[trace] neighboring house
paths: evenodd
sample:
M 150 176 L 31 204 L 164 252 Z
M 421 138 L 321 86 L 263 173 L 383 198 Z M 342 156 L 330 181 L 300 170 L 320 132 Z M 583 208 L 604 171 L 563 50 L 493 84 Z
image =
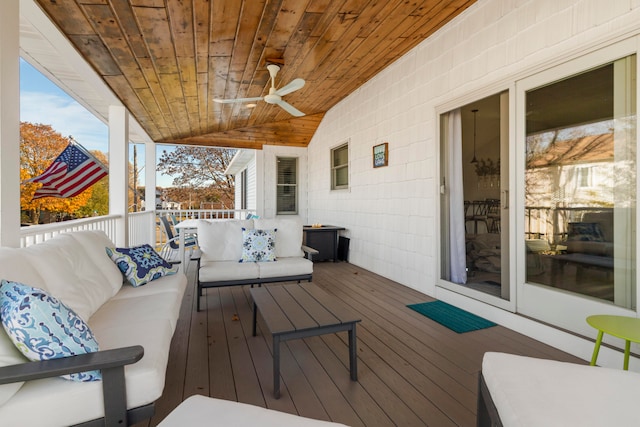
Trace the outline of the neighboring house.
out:
M 235 206 L 240 209 L 254 209 L 258 215 L 268 218 L 281 215 L 300 215 L 305 221 L 308 217 L 307 177 L 307 157 L 305 148 L 291 147 L 265 146 L 264 150 L 238 150 L 231 163 L 224 174 L 235 176 Z

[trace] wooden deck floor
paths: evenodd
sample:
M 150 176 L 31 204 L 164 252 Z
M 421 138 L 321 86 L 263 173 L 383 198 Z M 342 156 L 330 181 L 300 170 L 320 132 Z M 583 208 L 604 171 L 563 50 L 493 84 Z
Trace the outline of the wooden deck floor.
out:
M 358 327 L 358 382 L 349 380 L 347 333 L 342 333 L 286 342 L 282 345 L 281 398 L 276 401 L 272 395 L 271 339 L 263 333 L 258 322 L 258 336 L 252 337 L 252 308 L 248 287 L 208 289 L 201 313 L 195 312 L 194 262 L 189 269 L 190 285 L 186 293 L 179 322 L 173 339 L 164 395 L 156 403 L 156 417 L 138 426 L 154 426 L 182 401 L 191 395 L 198 394 L 243 402 L 313 418 L 334 421 L 353 426 L 475 426 L 477 378 L 484 351 L 499 351 L 582 363 L 586 362 L 500 326 L 462 334 L 458 334 L 407 308 L 407 304 L 433 300 L 426 295 L 347 263 L 317 263 L 314 267 L 314 283 L 342 300 L 363 318 Z

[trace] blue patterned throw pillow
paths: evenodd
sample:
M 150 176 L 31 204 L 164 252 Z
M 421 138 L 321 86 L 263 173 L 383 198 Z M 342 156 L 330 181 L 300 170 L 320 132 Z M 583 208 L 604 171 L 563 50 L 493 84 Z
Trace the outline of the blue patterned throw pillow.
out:
M 161 277 L 168 275 L 175 274 L 177 269 L 162 258 L 157 253 L 149 244 L 139 246 L 130 248 L 105 248 L 107 253 L 127 279 L 134 287 L 138 287 Z
M 263 262 L 276 261 L 275 249 L 276 229 L 272 230 L 267 230 L 253 229 L 249 230 L 242 228 L 243 236 L 242 256 L 239 262 Z
M 14 344 L 29 360 L 36 361 L 54 359 L 99 351 L 99 346 L 88 325 L 74 312 L 44 290 L 25 285 L 20 283 L 2 280 L 0 287 L 0 315 L 3 327 Z M 101 373 L 97 371 L 86 371 L 62 376 L 67 379 L 85 382 L 102 380 Z

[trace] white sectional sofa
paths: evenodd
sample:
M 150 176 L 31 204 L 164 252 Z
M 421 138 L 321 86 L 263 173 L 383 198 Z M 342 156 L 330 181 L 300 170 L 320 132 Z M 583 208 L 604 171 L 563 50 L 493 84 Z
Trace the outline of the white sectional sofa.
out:
M 199 220 L 197 225 L 199 246 L 201 251 L 201 257 L 198 261 L 198 298 L 197 309 L 200 310 L 200 299 L 205 288 L 227 286 L 293 281 L 312 280 L 313 266 L 311 259 L 313 254 L 318 254 L 316 250 L 303 246 L 303 225 L 301 219 L 297 217 L 285 218 L 211 221 Z M 242 262 L 244 241 L 243 230 L 275 230 L 275 261 Z
M 40 362 L 29 362 L 18 350 L 0 326 L 0 426 L 64 426 L 94 421 L 96 425 L 128 425 L 153 415 L 153 402 L 159 398 L 163 391 L 170 344 L 176 325 L 187 280 L 182 273 L 168 275 L 138 287 L 123 282 L 123 275 L 107 254 L 104 248 L 115 246 L 102 231 L 80 231 L 57 236 L 45 242 L 26 248 L 0 248 L 0 279 L 18 282 L 45 290 L 80 316 L 89 326 L 99 345 L 99 352 Z M 103 381 L 79 382 L 62 379 L 59 375 L 71 372 L 83 372 L 91 369 L 102 369 Z

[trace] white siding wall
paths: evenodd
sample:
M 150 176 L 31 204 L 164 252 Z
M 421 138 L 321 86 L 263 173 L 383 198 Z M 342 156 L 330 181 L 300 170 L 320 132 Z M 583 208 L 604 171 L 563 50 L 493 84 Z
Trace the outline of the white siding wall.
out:
M 350 262 L 434 296 L 437 274 L 439 225 L 438 220 L 438 175 L 439 171 L 438 110 L 470 96 L 466 102 L 504 89 L 517 80 L 593 48 L 640 32 L 640 0 L 481 0 L 433 36 L 394 63 L 328 112 L 309 145 L 308 195 L 309 199 L 308 221 L 345 226 L 350 239 Z M 342 191 L 330 191 L 330 149 L 350 139 L 350 189 Z M 372 169 L 372 146 L 382 142 L 389 142 L 389 167 Z M 269 192 L 264 202 L 272 213 L 274 199 Z M 265 183 L 273 182 L 271 175 L 265 174 Z
M 262 191 L 264 205 L 262 212 L 263 218 L 272 218 L 276 216 L 276 202 L 277 166 L 276 161 L 277 157 L 294 157 L 298 158 L 298 215 L 302 218 L 303 222 L 307 223 L 307 216 L 308 202 L 306 189 L 307 187 L 307 148 L 276 146 L 269 146 L 265 145 L 262 151 L 263 158 L 262 159 L 263 179 L 264 187 Z
M 254 156 L 247 166 L 247 209 L 257 209 L 257 203 L 256 170 L 256 157 Z

